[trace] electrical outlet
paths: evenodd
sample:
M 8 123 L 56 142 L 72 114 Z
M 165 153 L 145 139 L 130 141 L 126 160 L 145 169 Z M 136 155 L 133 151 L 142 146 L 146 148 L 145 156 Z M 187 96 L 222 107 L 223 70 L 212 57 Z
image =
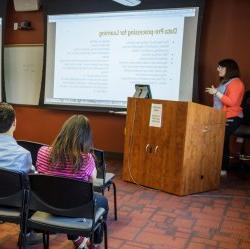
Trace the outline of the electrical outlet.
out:
M 16 21 L 13 26 L 14 31 L 15 30 L 18 30 L 18 23 Z

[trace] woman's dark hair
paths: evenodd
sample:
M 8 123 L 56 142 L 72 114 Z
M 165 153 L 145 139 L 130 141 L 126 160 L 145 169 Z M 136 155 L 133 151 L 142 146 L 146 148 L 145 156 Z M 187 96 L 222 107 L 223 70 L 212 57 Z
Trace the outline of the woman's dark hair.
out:
M 73 172 L 77 171 L 85 164 L 83 155 L 89 153 L 92 148 L 92 135 L 91 130 L 88 119 L 83 115 L 74 115 L 68 119 L 64 124 L 62 128 L 52 144 L 52 149 L 51 149 L 49 162 L 52 167 L 65 168 L 66 164 L 69 163 L 73 165 Z
M 224 59 L 218 62 L 218 66 L 225 67 L 226 69 L 226 73 L 224 77 L 220 78 L 222 84 L 226 83 L 229 80 L 233 78 L 240 77 L 240 71 L 237 63 L 232 59 Z

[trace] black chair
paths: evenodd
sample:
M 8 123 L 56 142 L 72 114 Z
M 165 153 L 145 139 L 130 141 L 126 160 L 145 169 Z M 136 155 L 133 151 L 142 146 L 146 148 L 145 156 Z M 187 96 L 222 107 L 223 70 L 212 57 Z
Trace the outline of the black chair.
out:
M 102 193 L 104 196 L 104 193 L 106 189 L 110 190 L 110 186 L 112 185 L 113 186 L 114 202 L 114 212 L 115 220 L 117 220 L 117 201 L 116 190 L 116 186 L 113 180 L 114 180 L 115 174 L 107 172 L 106 171 L 106 166 L 104 154 L 104 151 L 97 149 L 93 149 L 93 150 L 95 157 L 97 172 L 97 178 L 93 183 L 94 187 L 94 191 Z
M 25 173 L 8 170 L 0 168 L 0 220 L 4 222 L 8 222 L 12 223 L 19 224 L 21 233 L 19 234 L 23 234 L 23 222 L 25 218 L 24 215 L 25 214 L 24 210 L 26 201 L 28 184 L 27 177 Z M 22 236 L 19 236 L 19 248 L 22 248 L 23 243 L 22 240 Z
M 21 146 L 29 151 L 30 151 L 32 159 L 32 163 L 35 167 L 36 164 L 37 156 L 38 150 L 39 152 L 40 147 L 44 146 L 45 144 L 40 143 L 31 141 L 21 140 L 17 140 L 17 143 Z
M 102 193 L 104 196 L 104 193 L 106 189 L 110 190 L 110 186 L 112 185 L 113 187 L 114 199 L 114 210 L 115 220 L 117 220 L 117 204 L 116 187 L 115 183 L 113 181 L 115 174 L 107 172 L 106 171 L 106 165 L 104 155 L 104 151 L 96 149 L 93 150 L 93 151 L 95 155 L 96 166 L 97 170 L 97 178 L 94 182 L 94 191 Z M 17 142 L 18 144 L 31 152 L 32 159 L 33 165 L 36 165 L 37 154 L 41 146 L 46 145 L 41 143 L 30 141 L 22 140 L 18 140 Z
M 244 117 L 243 118 L 242 123 L 239 128 L 235 131 L 234 135 L 238 138 L 242 138 L 242 142 L 239 154 L 239 160 L 243 162 L 245 161 L 249 161 L 250 159 L 250 152 L 248 155 L 246 148 L 246 140 L 249 139 L 250 139 L 250 91 L 246 91 L 246 92 L 243 99 L 242 105 Z
M 84 236 L 93 239 L 93 235 L 95 230 L 102 226 L 104 231 L 104 239 L 105 249 L 108 249 L 107 240 L 107 228 L 106 223 L 103 217 L 105 214 L 105 209 L 95 207 L 95 201 L 93 193 L 93 184 L 91 183 L 68 178 L 54 176 L 35 174 L 29 175 L 30 185 L 30 189 L 28 199 L 28 206 L 27 210 L 34 210 L 36 211 L 31 217 L 26 219 L 24 232 L 22 235 L 25 246 L 25 237 L 24 235 L 27 228 L 36 229 L 43 232 L 44 238 L 43 242 L 44 244 L 44 248 L 49 249 L 49 234 L 54 233 L 62 233 L 70 235 Z M 28 217 L 27 212 L 25 217 Z

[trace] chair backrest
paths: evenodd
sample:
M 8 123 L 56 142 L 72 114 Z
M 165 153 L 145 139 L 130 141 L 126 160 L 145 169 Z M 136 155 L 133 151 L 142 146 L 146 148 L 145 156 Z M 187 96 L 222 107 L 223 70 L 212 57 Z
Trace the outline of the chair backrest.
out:
M 93 152 L 95 156 L 95 160 L 97 172 L 97 178 L 104 179 L 105 179 L 106 169 L 106 165 L 105 161 L 104 152 L 103 150 L 95 149 L 93 149 Z
M 24 173 L 11 170 L 7 170 L 2 168 L 0 168 L 0 205 L 2 206 L 15 207 L 20 207 L 20 209 L 23 205 L 24 200 L 25 192 L 28 186 L 27 175 Z
M 250 90 L 249 90 L 245 92 L 244 97 L 242 103 L 243 113 L 244 115 L 243 120 L 243 124 L 249 124 L 250 126 Z
M 31 141 L 21 140 L 17 140 L 17 143 L 21 146 L 29 151 L 30 151 L 32 159 L 32 163 L 35 167 L 36 164 L 37 156 L 38 150 L 39 152 L 40 147 L 44 146 L 45 144 L 40 143 Z
M 93 192 L 93 187 L 92 183 L 68 178 L 48 175 L 36 174 L 30 174 L 29 177 L 30 188 L 29 197 L 29 210 L 43 211 L 51 214 L 56 215 L 71 217 L 83 217 L 91 220 L 94 216 L 94 212 L 95 204 Z

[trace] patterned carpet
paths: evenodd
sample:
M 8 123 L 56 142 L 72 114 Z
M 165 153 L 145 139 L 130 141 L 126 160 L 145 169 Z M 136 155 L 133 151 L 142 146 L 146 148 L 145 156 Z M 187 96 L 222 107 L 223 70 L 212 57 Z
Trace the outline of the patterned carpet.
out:
M 128 183 L 121 180 L 121 160 L 109 160 L 109 171 L 116 172 L 116 178 L 118 201 L 118 221 L 114 221 L 113 210 L 113 198 L 112 189 L 105 195 L 109 198 L 110 210 L 108 224 L 108 234 L 109 249 L 250 249 L 250 171 L 234 170 L 230 171 L 227 177 L 221 178 L 221 185 L 219 190 L 210 192 L 182 197 L 178 197 L 173 195 Z M 18 226 L 6 223 L 0 225 L 0 249 L 10 249 L 17 248 L 16 244 L 18 232 Z M 68 241 L 66 235 L 52 235 L 50 249 L 73 249 L 72 241 Z M 28 247 L 34 249 L 42 248 L 41 244 Z

